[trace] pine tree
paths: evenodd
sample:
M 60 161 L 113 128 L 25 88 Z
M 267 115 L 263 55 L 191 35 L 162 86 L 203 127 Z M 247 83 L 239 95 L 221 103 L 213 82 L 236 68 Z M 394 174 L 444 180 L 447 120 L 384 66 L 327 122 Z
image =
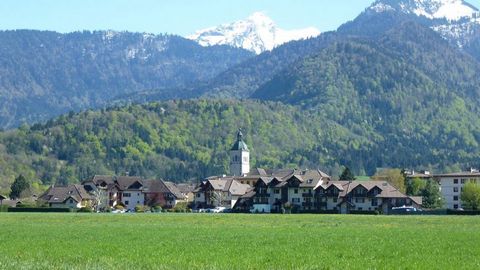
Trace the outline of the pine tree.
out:
M 15 180 L 12 184 L 11 187 L 10 198 L 15 199 L 20 198 L 21 193 L 26 190 L 30 188 L 30 184 L 23 175 L 20 174 Z
M 443 199 L 440 191 L 439 184 L 435 181 L 430 179 L 427 183 L 425 188 L 422 193 L 423 197 L 423 206 L 426 208 L 431 208 L 429 209 L 437 208 L 441 208 L 443 205 Z
M 345 167 L 344 171 L 342 173 L 339 178 L 340 181 L 352 181 L 356 179 L 354 175 L 348 167 Z

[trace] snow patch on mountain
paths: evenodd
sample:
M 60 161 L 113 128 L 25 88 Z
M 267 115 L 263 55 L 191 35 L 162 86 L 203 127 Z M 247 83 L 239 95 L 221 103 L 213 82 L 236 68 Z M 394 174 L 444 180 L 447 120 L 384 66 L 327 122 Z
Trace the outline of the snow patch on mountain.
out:
M 378 13 L 391 12 L 399 12 L 425 18 L 430 20 L 430 28 L 437 32 L 446 39 L 451 41 L 458 46 L 462 47 L 468 44 L 480 27 L 480 13 L 477 8 L 463 0 L 377 0 L 374 4 L 367 9 L 367 12 L 374 12 Z
M 293 40 L 298 40 L 318 36 L 321 32 L 317 29 L 312 27 L 298 30 L 285 30 L 277 27 L 273 20 L 261 12 L 256 12 L 246 19 L 198 31 L 194 34 L 186 38 L 196 41 L 202 46 L 227 45 L 246 49 L 259 54 L 265 51 L 268 51 L 280 45 Z
M 451 21 L 456 21 L 465 18 L 474 18 L 478 16 L 479 12 L 475 7 L 462 0 L 378 0 L 368 9 L 378 12 L 383 12 L 395 10 L 408 14 L 414 14 L 418 16 L 423 16 L 429 19 L 445 19 Z

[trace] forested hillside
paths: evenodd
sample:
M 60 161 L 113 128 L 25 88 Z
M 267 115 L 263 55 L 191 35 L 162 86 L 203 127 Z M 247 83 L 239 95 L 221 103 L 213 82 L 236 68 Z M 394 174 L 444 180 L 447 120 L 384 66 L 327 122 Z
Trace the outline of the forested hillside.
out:
M 453 100 L 454 106 L 446 110 L 438 109 L 441 117 L 436 121 L 431 122 L 418 118 L 418 124 L 411 127 L 400 121 L 382 125 L 387 129 L 381 133 L 379 129 L 382 119 L 372 119 L 373 123 L 361 124 L 363 111 L 349 112 L 351 120 L 341 121 L 337 118 L 330 118 L 315 110 L 308 110 L 273 102 L 237 101 L 215 101 L 199 100 L 155 103 L 64 115 L 43 125 L 23 126 L 18 129 L 0 133 L 0 176 L 2 189 L 6 190 L 15 177 L 21 173 L 31 180 L 39 179 L 43 184 L 77 182 L 97 174 L 126 174 L 162 178 L 174 181 L 198 180 L 204 177 L 228 172 L 228 151 L 234 141 L 236 130 L 242 128 L 251 151 L 252 167 L 279 168 L 320 168 L 335 176 L 339 175 L 342 164 L 351 167 L 356 174 L 374 174 L 377 167 L 433 168 L 439 171 L 477 165 L 480 154 L 477 142 L 480 128 L 466 121 L 452 122 L 454 117 L 462 117 L 469 112 L 461 100 Z M 344 116 L 343 106 L 337 111 Z M 344 97 L 345 104 L 349 104 L 349 98 Z M 421 107 L 420 103 L 415 105 L 417 109 Z
M 208 80 L 232 66 L 254 55 L 248 51 L 225 46 L 203 47 L 192 41 L 177 36 L 105 31 L 62 34 L 54 32 L 21 30 L 19 31 L 0 31 L 0 128 L 6 129 L 24 122 L 29 123 L 45 120 L 71 110 L 76 110 L 102 107 L 121 96 L 151 89 L 157 89 L 158 99 L 165 99 L 182 97 L 182 90 L 195 84 L 199 81 Z
M 74 182 L 99 174 L 126 174 L 162 178 L 175 181 L 197 180 L 207 176 L 228 173 L 228 152 L 234 141 L 237 129 L 242 127 L 252 153 L 252 165 L 272 168 L 329 166 L 333 168 L 338 161 L 333 157 L 336 151 L 345 155 L 349 144 L 355 145 L 357 149 L 367 149 L 371 143 L 364 139 L 327 120 L 322 119 L 314 115 L 306 114 L 292 107 L 276 103 L 224 101 L 208 101 L 202 100 L 155 103 L 142 106 L 138 105 L 62 116 L 43 125 L 24 126 L 19 129 L 0 133 L 0 178 L 3 182 L 3 188 L 21 173 L 30 179 L 40 179 L 44 184 Z

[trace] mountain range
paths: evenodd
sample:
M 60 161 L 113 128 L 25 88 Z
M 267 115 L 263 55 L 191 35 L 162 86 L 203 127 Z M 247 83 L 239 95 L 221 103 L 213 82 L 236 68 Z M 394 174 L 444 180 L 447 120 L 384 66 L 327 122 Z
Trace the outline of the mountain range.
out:
M 225 139 L 241 125 L 247 130 L 247 139 L 256 144 L 254 165 L 278 168 L 292 165 L 320 167 L 330 173 L 336 173 L 342 165 L 349 165 L 355 173 L 373 174 L 380 167 L 428 168 L 443 171 L 480 166 L 480 122 L 480 44 L 478 10 L 468 2 L 457 0 L 378 0 L 368 7 L 355 19 L 344 24 L 335 31 L 325 32 L 316 37 L 291 41 L 268 49 L 259 54 L 238 44 L 224 45 L 199 44 L 192 40 L 170 35 L 152 36 L 137 33 L 89 32 L 67 34 L 33 31 L 6 31 L 0 34 L 0 75 L 0 102 L 2 110 L 0 120 L 4 128 L 14 127 L 23 122 L 32 123 L 43 120 L 44 123 L 0 133 L 1 164 L 11 172 L 20 164 L 33 173 L 43 167 L 41 177 L 47 184 L 53 176 L 71 179 L 84 177 L 96 171 L 119 173 L 123 171 L 135 171 L 142 175 L 165 177 L 172 174 L 179 180 L 202 177 L 225 171 L 226 164 L 221 162 L 230 141 Z M 52 117 L 70 110 L 84 110 L 89 108 L 105 108 L 100 111 L 66 115 L 44 122 Z M 238 35 L 239 41 L 245 33 L 221 25 L 222 37 Z M 195 171 L 194 175 L 175 175 L 179 168 Z M 97 153 L 97 168 L 82 157 L 95 158 Z M 121 106 L 125 103 L 147 103 L 142 106 Z M 148 103 L 167 99 L 174 100 L 169 103 Z M 53 142 L 47 134 L 59 134 Z M 104 118 L 116 122 L 111 127 Z M 169 118 L 165 123 L 156 119 Z M 30 152 L 34 156 L 25 161 Z

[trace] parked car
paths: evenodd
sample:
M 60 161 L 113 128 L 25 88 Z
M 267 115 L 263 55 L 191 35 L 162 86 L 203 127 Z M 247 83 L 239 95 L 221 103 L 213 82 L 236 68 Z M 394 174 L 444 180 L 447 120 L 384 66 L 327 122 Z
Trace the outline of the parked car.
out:
M 111 212 L 116 214 L 117 213 L 123 213 L 127 212 L 124 210 L 116 209 Z
M 212 211 L 212 213 L 223 213 L 226 209 L 226 207 L 217 207 L 213 209 L 211 209 Z
M 412 206 L 403 206 L 399 207 L 392 207 L 391 212 L 392 214 L 399 213 L 411 213 L 421 211 L 421 210 L 416 208 Z

